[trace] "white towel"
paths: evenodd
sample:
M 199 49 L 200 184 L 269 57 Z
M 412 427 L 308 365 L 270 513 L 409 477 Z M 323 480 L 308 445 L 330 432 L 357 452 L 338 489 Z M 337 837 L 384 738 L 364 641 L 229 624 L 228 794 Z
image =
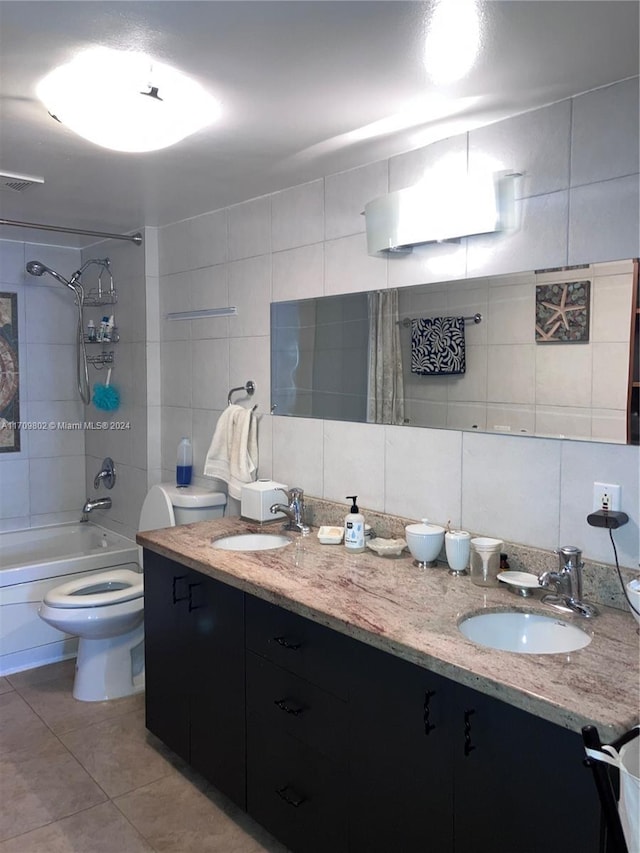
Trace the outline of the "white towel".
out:
M 217 478 L 227 483 L 229 495 L 234 498 L 240 499 L 241 486 L 256 479 L 258 463 L 257 422 L 253 410 L 233 404 L 228 406 L 219 418 L 205 461 L 203 475 Z

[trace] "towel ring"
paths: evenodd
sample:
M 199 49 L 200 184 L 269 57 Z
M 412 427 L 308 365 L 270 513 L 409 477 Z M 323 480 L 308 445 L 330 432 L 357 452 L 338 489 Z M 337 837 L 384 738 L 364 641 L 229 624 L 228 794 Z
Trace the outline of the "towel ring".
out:
M 232 401 L 232 395 L 237 391 L 245 391 L 251 397 L 255 391 L 255 383 L 249 379 L 244 386 L 240 386 L 230 389 L 228 396 L 228 405 L 231 405 Z

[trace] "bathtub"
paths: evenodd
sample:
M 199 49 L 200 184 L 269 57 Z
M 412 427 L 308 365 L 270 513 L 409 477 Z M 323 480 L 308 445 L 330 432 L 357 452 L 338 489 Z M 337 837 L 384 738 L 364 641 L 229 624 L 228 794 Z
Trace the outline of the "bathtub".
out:
M 139 571 L 137 546 L 133 541 L 91 523 L 72 523 L 0 533 L 0 676 L 75 656 L 78 639 L 62 634 L 42 621 L 37 612 L 45 592 L 82 574 L 89 576 L 115 566 Z

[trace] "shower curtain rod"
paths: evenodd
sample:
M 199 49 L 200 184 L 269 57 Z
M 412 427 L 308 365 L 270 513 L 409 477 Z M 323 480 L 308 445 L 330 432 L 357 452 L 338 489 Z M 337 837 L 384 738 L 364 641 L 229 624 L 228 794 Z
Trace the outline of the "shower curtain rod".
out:
M 142 233 L 138 233 L 131 235 L 124 235 L 88 230 L 24 222 L 5 219 L 0 219 L 0 225 L 6 225 L 65 233 L 130 241 L 139 246 L 142 244 Z

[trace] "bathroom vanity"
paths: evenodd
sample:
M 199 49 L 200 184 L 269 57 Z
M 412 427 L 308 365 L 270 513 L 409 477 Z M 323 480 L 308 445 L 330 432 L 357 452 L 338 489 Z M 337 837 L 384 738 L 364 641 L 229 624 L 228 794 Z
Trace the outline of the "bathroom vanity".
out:
M 604 740 L 617 735 L 637 721 L 637 637 L 632 616 L 608 609 L 593 623 L 594 638 L 588 647 L 569 655 L 515 655 L 479 647 L 464 639 L 456 627 L 461 616 L 473 610 L 514 605 L 514 596 L 504 590 L 475 588 L 466 577 L 450 577 L 443 567 L 419 572 L 408 555 L 390 561 L 370 553 L 350 555 L 340 546 L 321 546 L 313 532 L 280 549 L 258 552 L 231 552 L 210 548 L 211 539 L 260 529 L 235 518 L 138 534 L 145 551 L 145 611 L 147 728 L 296 853 L 374 853 L 435 851 L 439 853 L 532 853 L 574 850 L 597 853 L 599 846 L 599 806 L 591 774 L 584 766 L 580 726 L 595 722 Z

